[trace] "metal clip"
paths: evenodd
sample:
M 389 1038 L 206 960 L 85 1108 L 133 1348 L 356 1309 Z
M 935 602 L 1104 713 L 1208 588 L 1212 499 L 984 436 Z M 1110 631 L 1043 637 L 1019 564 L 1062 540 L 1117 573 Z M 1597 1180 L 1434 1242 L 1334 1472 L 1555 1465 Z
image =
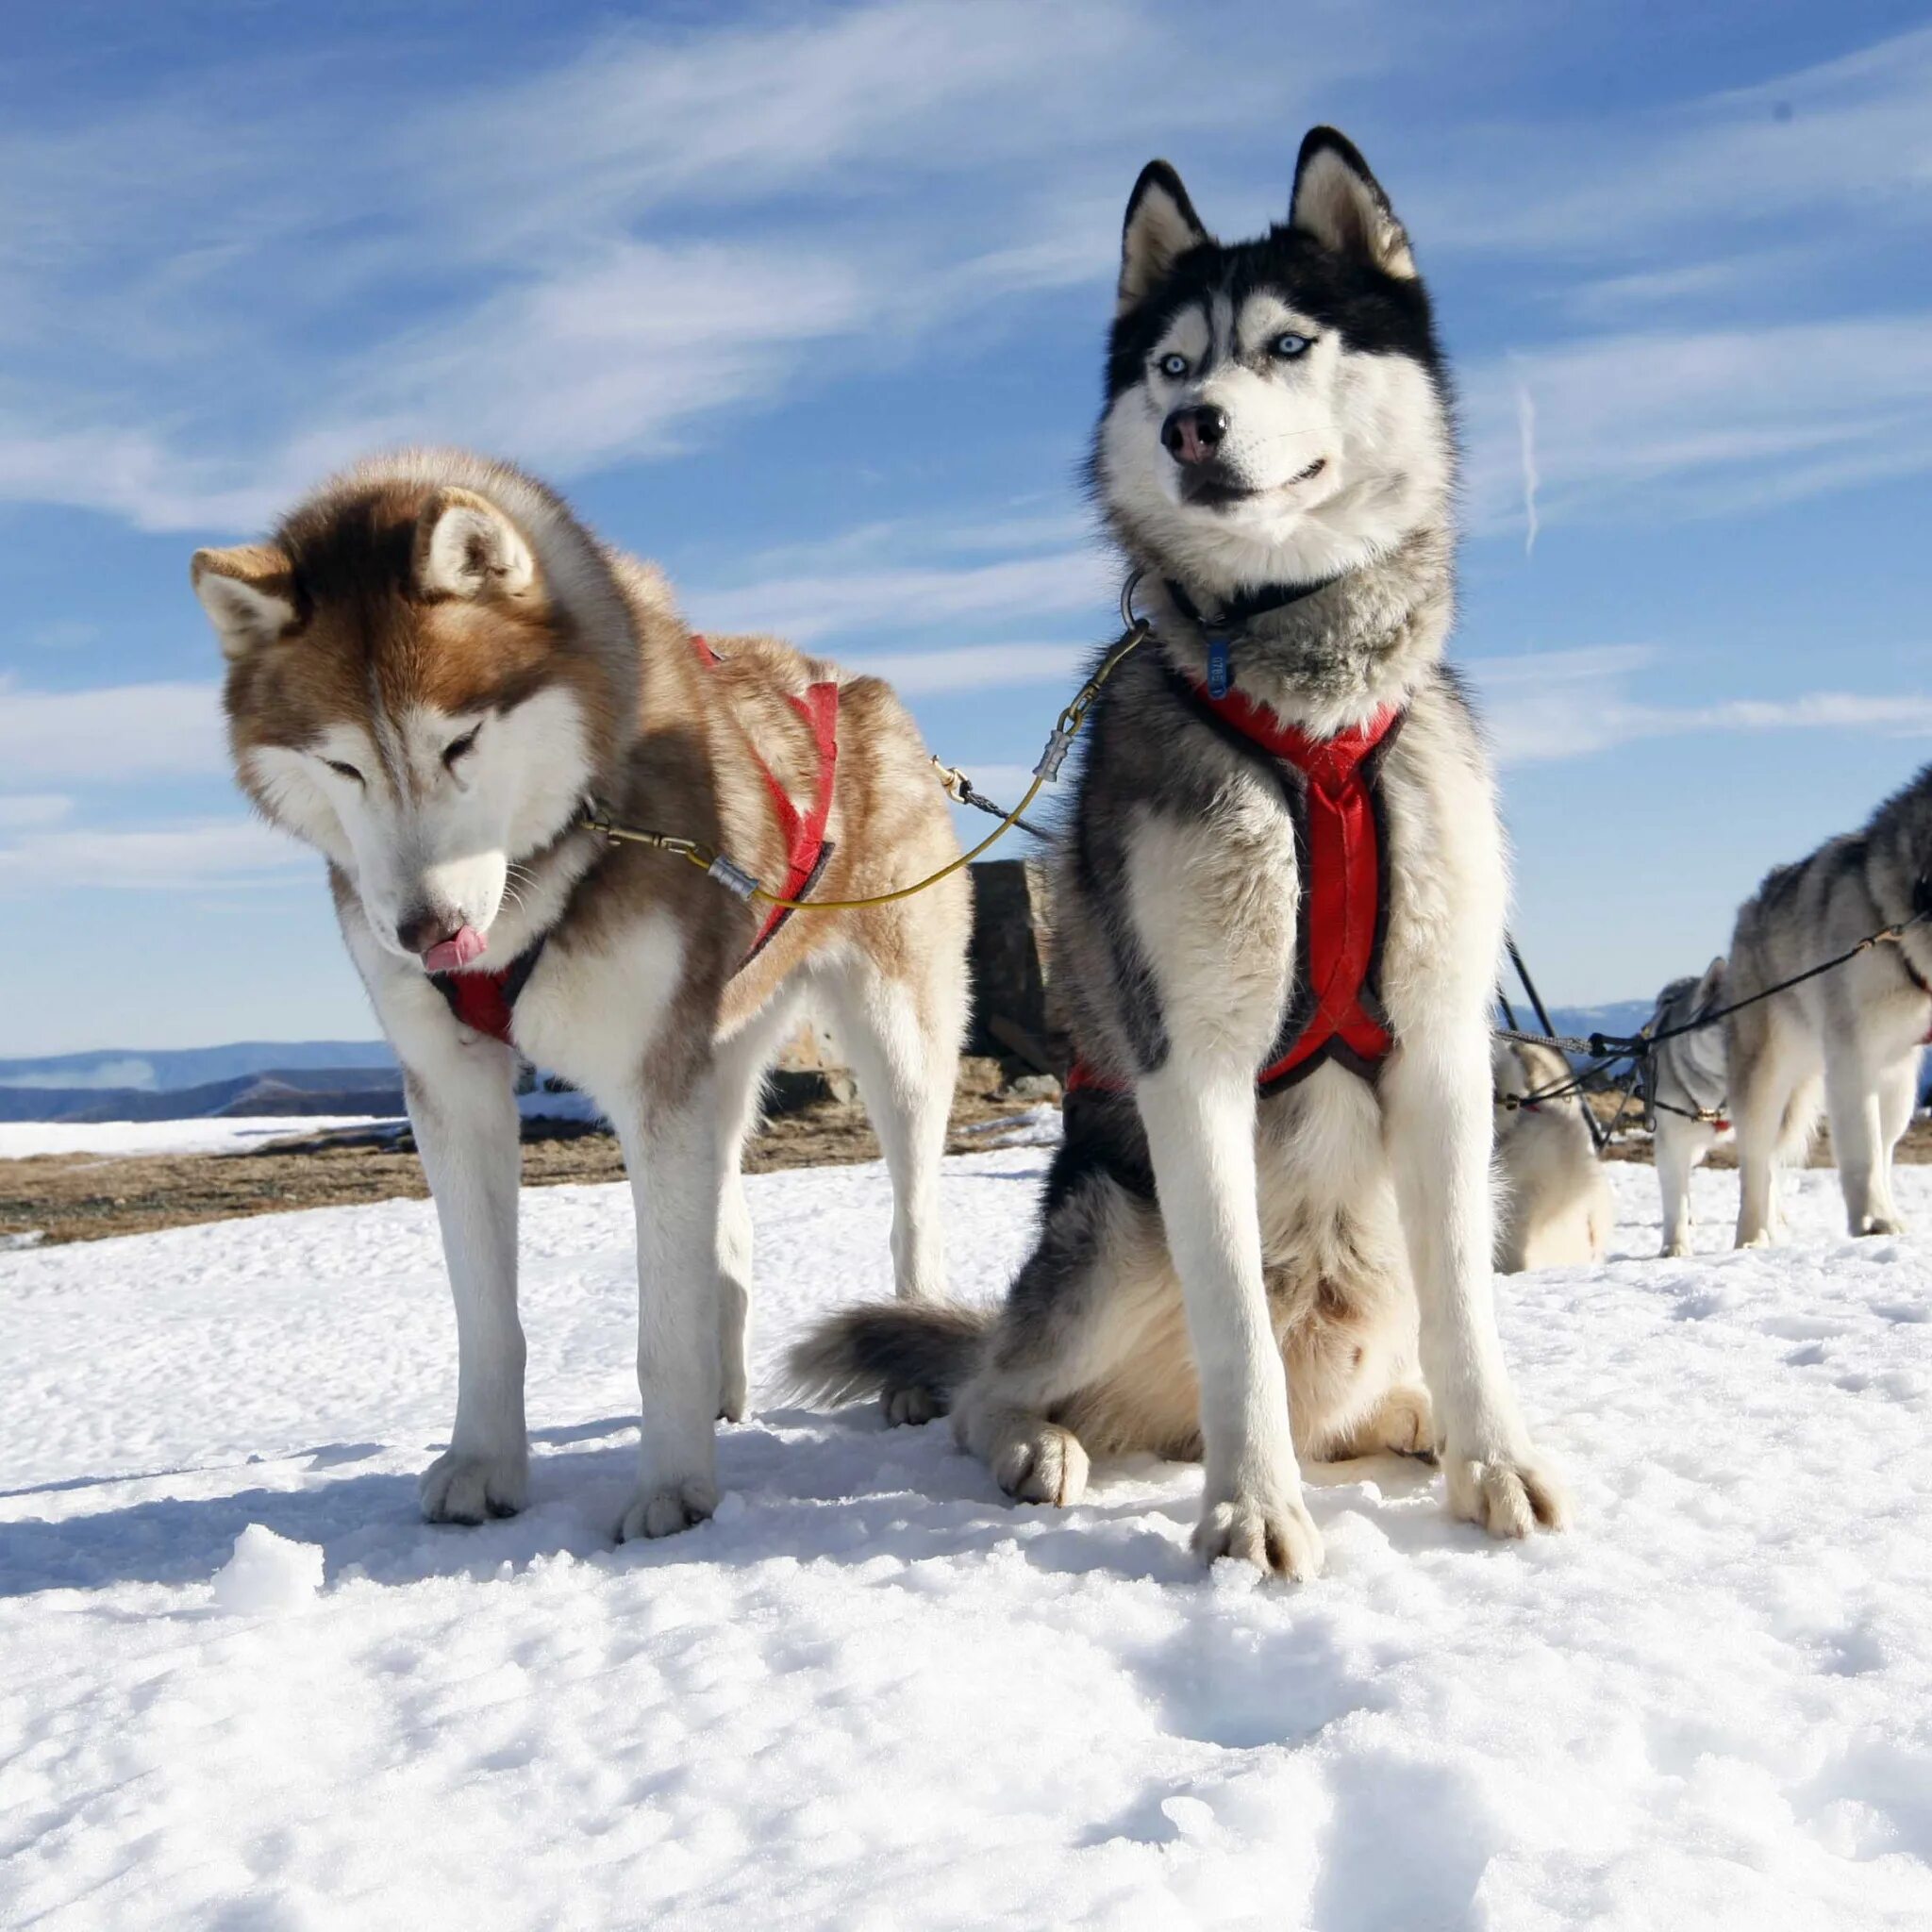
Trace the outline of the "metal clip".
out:
M 1034 770 L 1036 775 L 1048 782 L 1056 782 L 1061 766 L 1074 743 L 1077 724 L 1071 726 L 1063 720 L 1054 729 Z
M 758 879 L 723 854 L 715 854 L 706 868 L 707 874 L 741 899 L 749 900 L 759 889 Z

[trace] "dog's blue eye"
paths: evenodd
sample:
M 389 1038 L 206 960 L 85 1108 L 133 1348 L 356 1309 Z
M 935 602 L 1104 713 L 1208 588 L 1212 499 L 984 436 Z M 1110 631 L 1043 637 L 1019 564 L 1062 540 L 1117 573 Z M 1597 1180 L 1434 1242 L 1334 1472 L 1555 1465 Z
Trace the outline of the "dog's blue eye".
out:
M 1296 333 L 1289 332 L 1276 337 L 1271 344 L 1272 353 L 1287 360 L 1302 357 L 1311 345 L 1311 339 Z
M 1161 358 L 1158 366 L 1162 374 L 1173 379 L 1178 379 L 1188 373 L 1189 366 L 1188 359 L 1178 353 L 1171 353 Z

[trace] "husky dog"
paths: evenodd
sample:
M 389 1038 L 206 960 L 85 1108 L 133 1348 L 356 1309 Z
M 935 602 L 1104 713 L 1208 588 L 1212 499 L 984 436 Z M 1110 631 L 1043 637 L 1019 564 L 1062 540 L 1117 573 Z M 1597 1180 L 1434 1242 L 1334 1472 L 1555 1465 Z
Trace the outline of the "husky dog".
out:
M 1564 1083 L 1571 1070 L 1559 1052 L 1535 1043 L 1498 1041 L 1493 1047 L 1495 1167 L 1501 1195 L 1494 1245 L 1495 1267 L 1503 1274 L 1602 1260 L 1614 1219 L 1613 1197 L 1582 1108 L 1588 1104 L 1577 1094 L 1524 1103 L 1524 1097 Z
M 475 1522 L 525 1503 L 525 1348 L 516 1297 L 519 1123 L 512 1080 L 522 1054 L 589 1092 L 616 1126 L 632 1178 L 638 1225 L 641 1464 L 620 1534 L 659 1537 L 710 1515 L 715 1505 L 715 1422 L 743 1415 L 750 1229 L 738 1167 L 767 1069 L 811 991 L 843 1037 L 885 1148 L 896 1193 L 892 1257 L 900 1295 L 943 1295 L 936 1180 L 966 1006 L 967 882 L 957 875 L 908 908 L 767 920 L 678 856 L 608 842 L 584 824 L 588 800 L 617 820 L 707 842 L 775 886 L 855 897 L 904 883 L 958 854 L 948 811 L 912 722 L 884 684 L 841 674 L 769 638 L 693 639 L 657 572 L 598 543 L 557 496 L 515 469 L 457 451 L 377 458 L 321 487 L 263 545 L 196 553 L 192 579 L 227 658 L 225 705 L 238 781 L 263 814 L 325 854 L 344 941 L 405 1070 L 408 1109 L 440 1218 L 457 1319 L 459 1389 L 450 1446 L 422 1478 L 423 1510 L 431 1521 Z
M 1092 487 L 1144 591 L 1153 633 L 1099 694 L 1055 880 L 1055 981 L 1079 1057 L 1035 1247 L 998 1314 L 876 1308 L 840 1315 L 793 1352 L 799 1384 L 827 1397 L 880 1391 L 891 1415 L 951 1408 L 957 1434 L 1016 1498 L 1067 1504 L 1081 1495 L 1091 1453 L 1148 1451 L 1206 1461 L 1197 1552 L 1307 1578 L 1323 1562 L 1296 1457 L 1440 1450 L 1452 1510 L 1509 1537 L 1561 1519 L 1560 1489 L 1533 1448 L 1507 1380 L 1492 1311 L 1489 1012 L 1503 934 L 1507 868 L 1482 740 L 1441 655 L 1453 617 L 1452 439 L 1442 363 L 1407 235 L 1357 152 L 1325 127 L 1303 142 L 1288 225 L 1235 246 L 1210 238 L 1171 166 L 1150 164 L 1129 200 Z
M 1727 1079 L 1724 1027 L 1721 1022 L 1667 1040 L 1642 1061 L 1642 1096 L 1653 1124 L 1655 1158 L 1661 1197 L 1663 1257 L 1684 1257 L 1691 1253 L 1690 1177 L 1730 1125 L 1725 1116 Z M 1689 976 L 1669 983 L 1660 993 L 1647 1030 L 1656 1035 L 1686 1024 L 1724 1005 L 1727 962 L 1722 955 L 1711 961 L 1702 977 Z
M 1897 942 L 1874 946 L 1838 968 L 1731 1014 L 1724 1026 L 1740 1178 L 1738 1246 L 1769 1246 L 1783 1236 L 1777 1184 L 1778 1168 L 1802 1159 L 1817 1123 L 1822 1095 L 1852 1236 L 1895 1233 L 1904 1225 L 1890 1191 L 1891 1154 L 1916 1105 L 1922 1047 L 1932 1024 L 1932 924 L 1919 924 Z M 1832 839 L 1805 860 L 1773 871 L 1738 913 L 1729 958 L 1727 997 L 1738 1001 L 1849 949 L 1860 939 L 1932 908 L 1932 766 L 1878 808 L 1862 831 Z

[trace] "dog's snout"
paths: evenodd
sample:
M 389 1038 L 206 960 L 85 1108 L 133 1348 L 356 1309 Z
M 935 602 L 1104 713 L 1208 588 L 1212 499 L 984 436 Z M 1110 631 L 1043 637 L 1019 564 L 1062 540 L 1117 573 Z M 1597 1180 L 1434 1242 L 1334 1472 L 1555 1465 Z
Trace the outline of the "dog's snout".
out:
M 1166 419 L 1161 432 L 1163 444 L 1177 463 L 1197 464 L 1216 456 L 1230 425 L 1226 411 L 1218 406 L 1208 404 L 1176 408 Z
M 398 922 L 396 931 L 399 943 L 408 952 L 421 956 L 452 935 L 453 922 L 425 907 L 408 910 Z

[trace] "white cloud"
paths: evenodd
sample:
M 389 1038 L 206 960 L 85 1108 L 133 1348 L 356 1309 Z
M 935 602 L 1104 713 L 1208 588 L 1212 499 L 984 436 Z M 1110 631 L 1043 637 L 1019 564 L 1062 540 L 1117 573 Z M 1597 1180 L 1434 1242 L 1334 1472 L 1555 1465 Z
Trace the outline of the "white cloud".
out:
M 77 829 L 27 833 L 0 847 L 0 891 L 18 887 L 42 891 L 78 888 L 142 890 L 223 889 L 259 884 L 300 872 L 313 876 L 321 863 L 310 851 L 261 823 L 240 818 L 198 821 L 134 830 Z
M 1080 669 L 1093 650 L 1091 644 L 1015 642 L 958 646 L 876 654 L 841 653 L 840 662 L 848 670 L 885 678 L 903 695 L 909 697 L 1049 683 L 1066 683 L 1070 697 Z
M 1657 738 L 1815 730 L 1850 731 L 1894 739 L 1932 736 L 1932 697 L 1922 693 L 1873 694 L 1818 691 L 1779 699 L 1733 698 L 1702 705 L 1659 705 L 1631 695 L 1630 681 L 1655 662 L 1658 654 L 1645 646 L 1610 646 L 1470 660 L 1465 667 L 1480 695 L 1482 715 L 1499 761 L 1506 766 L 1557 761 Z
M 79 782 L 105 787 L 145 778 L 222 773 L 228 769 L 217 685 L 186 683 L 149 683 L 67 692 L 27 692 L 0 680 L 0 771 L 9 782 Z
M 1514 525 L 1521 518 L 1523 484 L 1519 393 L 1533 397 L 1540 513 L 1544 524 L 1585 517 L 1658 517 L 1735 512 L 1892 475 L 1932 470 L 1932 315 L 1909 314 L 1706 331 L 1610 335 L 1551 349 L 1524 351 L 1475 371 L 1467 385 L 1468 496 L 1478 529 Z
M 1040 615 L 1109 610 L 1119 591 L 1111 564 L 1096 550 L 1081 549 L 977 565 L 856 569 L 848 573 L 803 575 L 690 593 L 687 608 L 703 613 L 704 627 L 719 630 L 770 630 L 798 641 L 890 628 L 904 630 L 968 617 L 1009 616 L 1021 620 Z
M 0 832 L 38 827 L 58 823 L 71 813 L 73 803 L 71 798 L 58 794 L 0 794 Z

